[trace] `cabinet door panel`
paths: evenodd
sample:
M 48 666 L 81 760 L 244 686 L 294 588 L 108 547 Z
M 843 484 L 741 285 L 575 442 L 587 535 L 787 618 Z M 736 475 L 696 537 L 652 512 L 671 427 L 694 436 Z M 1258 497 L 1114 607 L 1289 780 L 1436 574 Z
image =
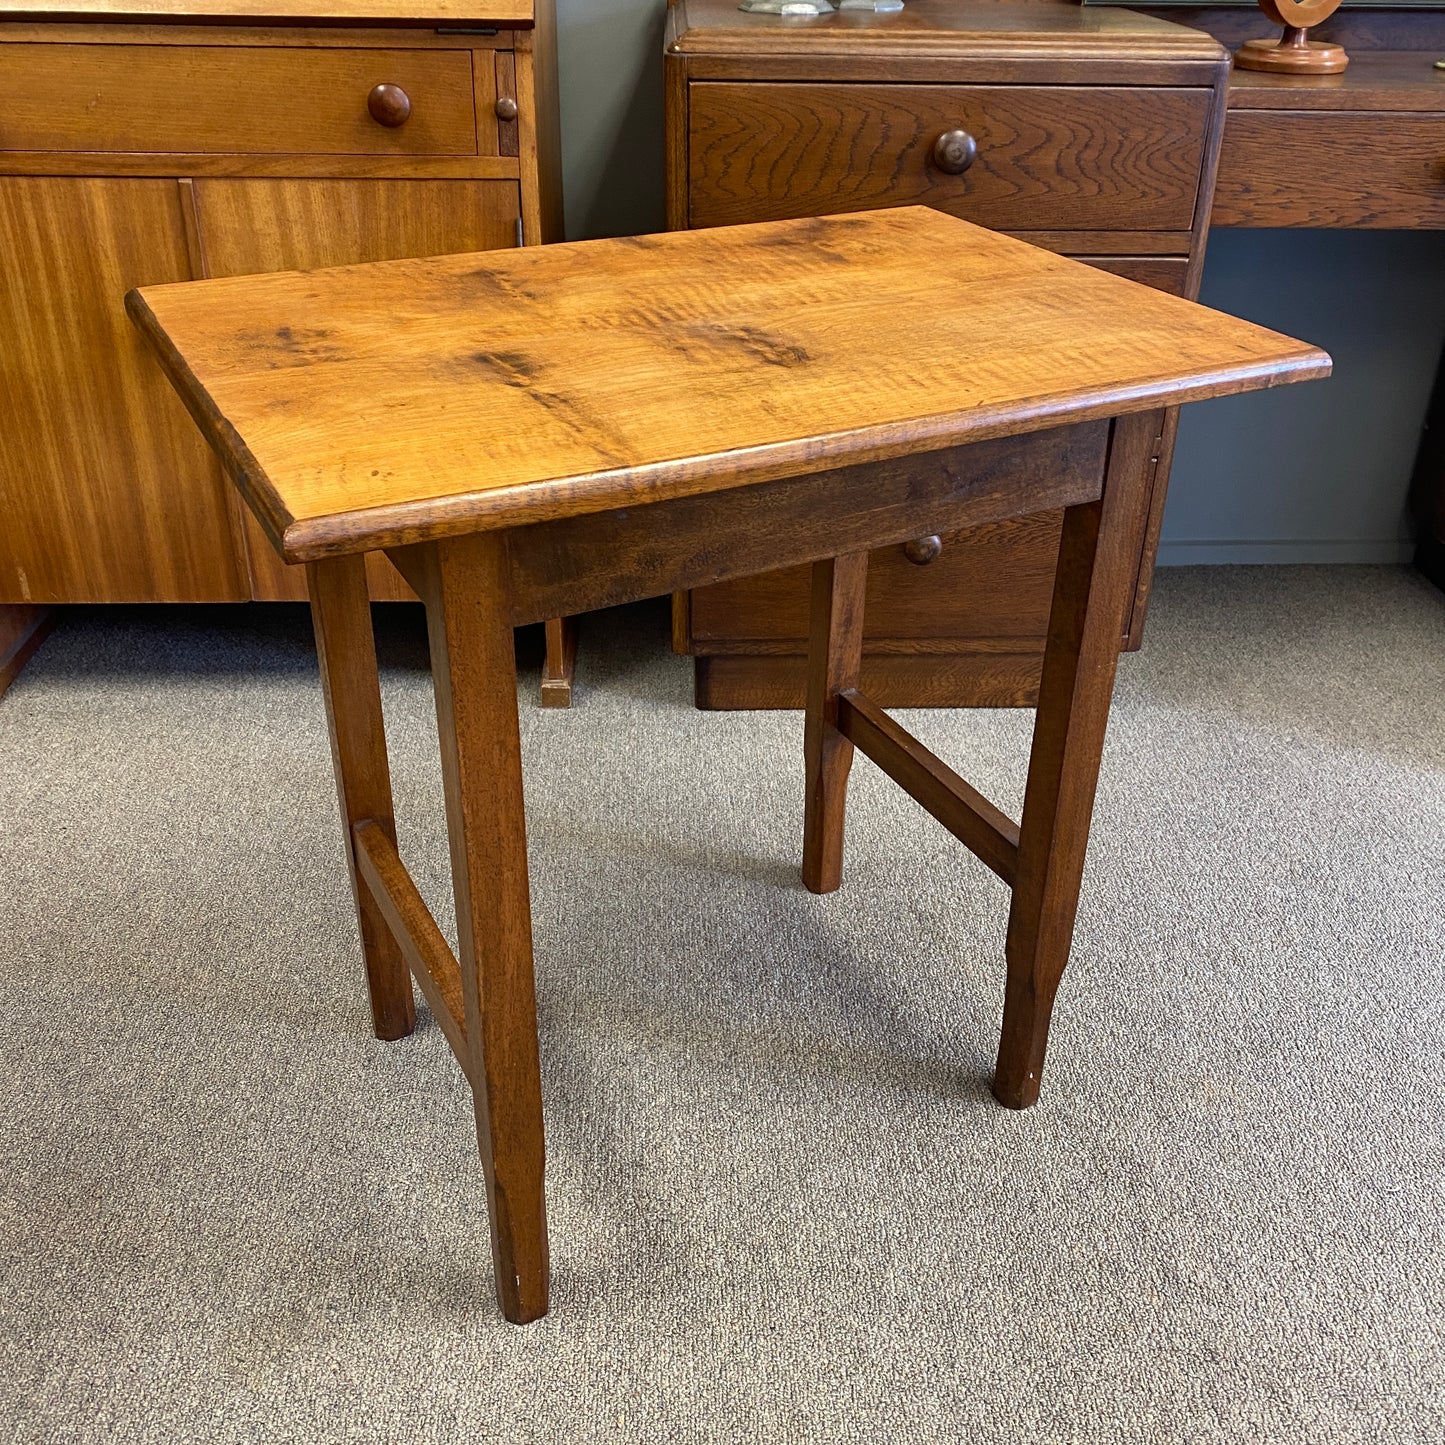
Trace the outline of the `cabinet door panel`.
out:
M 123 296 L 128 288 L 191 278 L 183 193 L 174 179 L 0 177 L 0 602 L 161 601 L 241 600 L 247 595 L 222 479 L 207 447 L 124 313 Z
M 502 180 L 399 180 L 204 179 L 196 182 L 202 246 L 207 276 L 225 276 L 267 271 L 309 269 L 362 262 L 502 248 L 515 245 L 520 202 L 518 183 Z M 248 511 L 245 520 L 253 597 L 268 600 L 305 599 L 304 569 L 283 564 Z M 373 597 L 379 600 L 411 599 L 414 594 L 379 553 L 366 559 Z

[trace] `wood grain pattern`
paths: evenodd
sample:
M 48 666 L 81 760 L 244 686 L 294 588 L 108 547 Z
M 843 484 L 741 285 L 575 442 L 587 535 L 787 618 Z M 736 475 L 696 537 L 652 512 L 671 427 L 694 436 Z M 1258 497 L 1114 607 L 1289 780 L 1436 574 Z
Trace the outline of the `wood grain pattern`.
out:
M 1358 113 L 1232 110 L 1224 136 L 1212 221 L 1221 226 L 1298 226 L 1388 229 L 1445 227 L 1445 87 L 1440 86 L 1440 112 Z
M 822 471 L 804 478 L 758 484 L 737 495 L 690 497 L 515 528 L 509 532 L 512 622 L 519 626 L 560 612 L 590 610 L 634 599 L 645 589 L 674 590 L 749 575 L 778 564 L 809 562 L 881 540 L 899 544 L 874 553 L 880 568 L 891 574 L 906 566 L 917 586 L 918 569 L 902 560 L 901 544 L 917 534 L 921 516 L 945 531 L 963 522 L 982 525 L 1029 510 L 1052 509 L 1099 494 L 1106 427 L 1086 424 L 1006 441 L 989 441 L 931 454 L 925 467 L 907 458 Z M 807 637 L 808 568 L 799 566 L 753 579 L 762 585 L 780 576 L 797 585 L 783 615 Z M 888 585 L 869 588 L 887 606 L 893 601 Z M 1057 521 L 1051 533 L 1057 552 Z
M 460 964 L 479 1145 L 486 1177 L 497 1295 L 507 1318 L 521 1324 L 546 1313 L 550 1285 L 544 1186 L 544 1149 L 525 823 L 513 636 L 508 611 L 505 547 L 500 535 L 483 533 L 446 542 L 421 560 L 433 573 L 417 590 L 430 601 L 427 610 L 457 920 Z
M 793 59 L 810 65 L 836 56 L 865 62 L 876 71 L 902 63 L 1012 59 L 1016 61 L 1109 60 L 1128 52 L 1140 64 L 1151 60 L 1217 62 L 1221 48 L 1198 31 L 1119 8 L 1091 8 L 1032 0 L 911 0 L 898 15 L 831 14 L 804 25 L 780 25 L 770 17 L 739 12 L 735 0 L 687 0 L 672 7 L 670 50 L 689 59 L 737 56 L 755 65 L 762 59 Z
M 1115 422 L 1103 498 L 1066 511 L 1019 836 L 1017 867 L 1006 942 L 1007 976 L 1002 1033 L 993 1092 L 1008 1107 L 1026 1108 L 1037 1101 L 1055 995 L 1069 956 L 1122 628 L 1132 600 L 1149 503 L 1148 481 L 1161 415 L 1135 414 Z
M 317 272 L 223 280 L 130 293 L 126 303 L 194 415 L 288 561 L 712 491 L 812 470 L 833 460 L 868 461 L 1044 427 L 1058 417 L 1082 420 L 1327 374 L 1329 359 L 1317 349 L 1135 285 L 922 207 L 857 215 Z M 858 385 L 884 367 L 888 386 Z
M 420 255 L 465 252 L 512 245 L 521 203 L 517 183 L 497 181 L 207 179 L 194 183 L 209 276 L 218 277 L 331 266 Z M 248 509 L 245 516 L 247 556 L 253 597 L 266 600 L 300 600 L 306 597 L 304 568 L 284 564 Z M 414 595 L 381 555 L 373 554 L 366 560 L 374 600 L 413 600 Z
M 1355 52 L 1352 45 L 1351 66 L 1346 74 L 1320 77 L 1298 76 L 1282 78 L 1258 72 L 1236 71 L 1231 76 L 1228 97 L 1229 110 L 1304 111 L 1322 110 L 1335 113 L 1384 112 L 1388 114 L 1412 111 L 1439 113 L 1445 110 L 1445 73 L 1434 67 L 1434 50 Z M 1445 34 L 1441 34 L 1440 48 L 1445 51 Z M 1328 164 L 1330 158 L 1322 153 L 1321 159 Z
M 1022 707 L 1035 705 L 1043 650 L 1026 639 L 1013 652 L 979 648 L 900 655 L 866 651 L 862 663 L 860 687 L 871 697 L 888 697 L 896 707 Z M 746 656 L 700 655 L 694 663 L 694 701 L 702 710 L 800 709 L 806 698 L 806 658 L 799 655 L 765 655 L 751 649 Z
M 24 151 L 426 154 L 472 155 L 478 152 L 469 51 L 409 50 L 138 46 L 0 44 L 0 148 Z M 382 83 L 398 86 L 410 99 L 410 115 L 402 125 L 379 125 L 368 111 L 368 93 Z
M 373 893 L 359 874 L 354 828 L 362 822 L 376 825 L 395 849 L 395 823 L 373 631 L 362 558 L 350 557 L 313 564 L 308 570 L 314 631 L 344 835 L 344 846 L 358 918 L 375 1034 L 391 1041 L 411 1033 L 415 1026 L 415 1011 L 408 965 Z
M 812 893 L 835 892 L 841 883 L 847 784 L 854 749 L 852 743 L 839 729 L 839 695 L 857 688 L 861 660 L 868 553 L 858 552 L 817 561 L 811 568 L 811 600 L 807 694 L 804 731 L 805 789 L 801 880 Z
M 1015 878 L 1019 837 L 1019 826 L 870 700 L 858 691 L 845 691 L 837 700 L 838 729 L 1006 883 L 1012 886 Z
M 124 315 L 124 288 L 141 282 L 182 280 L 192 273 L 183 197 L 174 180 L 0 178 L 0 544 L 0 602 L 242 600 L 248 592 L 233 549 L 229 508 L 220 473 Z
M 122 22 L 221 20 L 235 24 L 327 24 L 335 22 L 389 26 L 477 25 L 480 9 L 487 24 L 514 26 L 529 24 L 533 17 L 532 0 L 487 0 L 480 6 L 473 0 L 208 0 L 82 0 L 0 0 L 0 18 L 19 20 L 58 20 Z
M 689 216 L 696 227 L 922 203 L 1003 230 L 1189 229 L 1193 222 L 1211 93 L 1205 88 L 756 84 L 694 83 L 689 92 Z M 978 159 L 960 176 L 944 174 L 933 155 L 938 135 L 960 128 L 976 138 Z
M 357 868 L 411 973 L 427 1000 L 432 1013 L 464 1071 L 470 1074 L 472 1059 L 465 1032 L 465 1007 L 459 964 L 399 855 L 393 840 L 379 823 L 369 819 L 352 827 Z

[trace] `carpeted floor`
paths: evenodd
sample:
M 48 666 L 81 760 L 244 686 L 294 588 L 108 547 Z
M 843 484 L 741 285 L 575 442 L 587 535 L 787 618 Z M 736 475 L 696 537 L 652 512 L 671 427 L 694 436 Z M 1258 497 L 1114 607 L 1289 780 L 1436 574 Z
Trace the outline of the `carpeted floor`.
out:
M 798 884 L 801 731 L 797 714 L 699 714 L 657 605 L 592 618 L 584 634 L 580 703 L 568 714 L 535 708 L 536 656 L 523 682 L 554 1272 L 552 1315 L 519 1331 L 496 1314 L 469 1095 L 434 1023 L 391 1046 L 369 1036 L 307 618 L 300 608 L 82 611 L 71 614 L 0 705 L 0 1058 L 0 1439 L 20 1441 L 1431 1441 L 1445 1439 L 1445 599 L 1403 569 L 1176 570 L 1160 575 L 1146 650 L 1122 663 L 1073 964 L 1061 997 L 1041 1107 L 1011 1115 L 986 1094 L 1000 1010 L 1005 889 L 863 759 L 855 767 L 844 891 L 818 900 Z M 421 627 L 406 610 L 381 626 L 403 851 L 445 920 L 446 865 Z M 922 737 L 1010 810 L 1018 805 L 1030 714 L 908 713 Z

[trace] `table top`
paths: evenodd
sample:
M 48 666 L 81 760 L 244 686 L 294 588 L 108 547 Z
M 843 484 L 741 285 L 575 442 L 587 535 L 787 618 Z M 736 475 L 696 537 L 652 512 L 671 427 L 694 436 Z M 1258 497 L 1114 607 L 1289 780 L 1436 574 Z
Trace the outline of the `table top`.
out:
M 1329 374 L 1330 359 L 1319 349 L 919 206 L 846 216 L 166 285 L 129 293 L 126 306 L 282 556 L 293 562 L 691 495 Z

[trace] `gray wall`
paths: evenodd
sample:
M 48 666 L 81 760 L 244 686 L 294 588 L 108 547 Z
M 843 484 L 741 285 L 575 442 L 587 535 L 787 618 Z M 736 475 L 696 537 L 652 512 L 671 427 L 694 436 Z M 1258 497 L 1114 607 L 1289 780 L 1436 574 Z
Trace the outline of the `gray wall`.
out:
M 1183 417 L 1161 547 L 1161 562 L 1400 561 L 1410 554 L 1404 497 L 1445 329 L 1445 233 L 1220 231 L 1211 237 L 1202 298 L 1205 303 L 1323 345 L 1336 359 L 1336 374 L 1330 381 L 1194 406 Z M 661 39 L 666 0 L 557 0 L 567 227 L 572 238 L 643 232 L 663 227 Z

